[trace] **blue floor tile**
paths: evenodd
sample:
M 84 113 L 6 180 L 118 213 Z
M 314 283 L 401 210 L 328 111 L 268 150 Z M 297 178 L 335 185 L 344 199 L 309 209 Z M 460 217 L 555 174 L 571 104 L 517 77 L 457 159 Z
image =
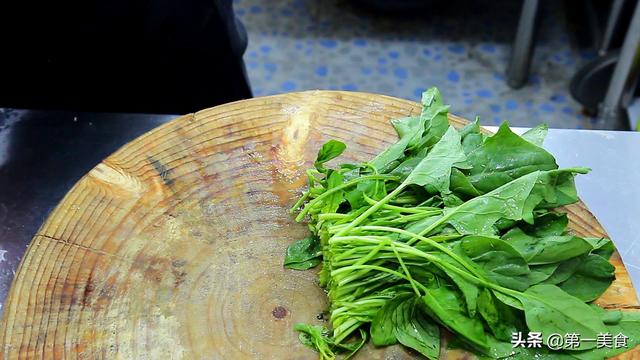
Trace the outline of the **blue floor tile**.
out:
M 249 47 L 245 55 L 249 77 L 256 96 L 313 89 L 334 89 L 379 93 L 418 101 L 423 88 L 437 85 L 454 113 L 472 119 L 478 114 L 484 124 L 495 124 L 506 119 L 515 126 L 531 126 L 546 121 L 551 127 L 572 128 L 589 128 L 591 123 L 568 93 L 568 83 L 579 66 L 594 58 L 594 52 L 573 49 L 561 4 L 550 1 L 544 9 L 542 30 L 535 50 L 528 85 L 516 91 L 506 86 L 504 73 L 509 57 L 510 45 L 517 23 L 513 15 L 519 13 L 520 3 L 509 0 L 466 2 L 468 9 L 459 9 L 458 15 L 426 12 L 409 16 L 378 16 L 355 7 L 345 0 L 235 0 L 234 8 L 249 33 Z

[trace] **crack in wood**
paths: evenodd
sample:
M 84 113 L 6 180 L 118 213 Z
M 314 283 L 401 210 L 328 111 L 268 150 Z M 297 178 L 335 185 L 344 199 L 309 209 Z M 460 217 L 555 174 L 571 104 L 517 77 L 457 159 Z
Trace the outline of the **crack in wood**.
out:
M 92 247 L 71 242 L 67 240 L 54 237 L 48 235 L 40 234 L 36 234 L 35 237 L 39 237 L 63 244 L 79 248 L 86 251 L 116 259 L 117 260 L 125 262 L 133 265 L 136 262 L 132 259 L 113 254 L 102 250 L 96 249 Z

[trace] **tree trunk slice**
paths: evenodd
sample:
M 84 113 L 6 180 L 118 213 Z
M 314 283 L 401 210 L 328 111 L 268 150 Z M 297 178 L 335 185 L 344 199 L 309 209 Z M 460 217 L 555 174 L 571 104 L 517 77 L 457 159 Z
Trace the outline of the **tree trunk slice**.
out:
M 379 95 L 328 91 L 311 91 L 241 101 L 186 115 L 153 130 L 121 148 L 90 171 L 67 194 L 34 237 L 22 261 L 8 297 L 0 327 L 1 359 L 83 359 L 106 358 L 139 359 L 316 359 L 317 354 L 300 344 L 292 326 L 298 322 L 322 323 L 315 317 L 327 307 L 325 294 L 317 285 L 315 271 L 297 271 L 282 269 L 283 255 L 288 244 L 307 235 L 306 225 L 295 223 L 287 210 L 295 202 L 305 184 L 304 170 L 310 167 L 322 142 L 334 138 L 349 144 L 343 160 L 358 162 L 369 159 L 397 139 L 388 120 L 420 112 L 418 103 Z M 616 309 L 639 309 L 635 292 L 618 254 L 611 259 L 616 268 L 616 281 L 597 302 L 604 307 Z M 579 235 L 607 236 L 583 202 L 567 207 L 573 231 Z M 370 346 L 359 352 L 359 359 L 398 359 L 416 356 L 398 347 L 375 349 Z M 450 115 L 451 124 L 460 128 L 467 121 Z M 449 352 L 448 358 L 460 357 L 461 353 Z

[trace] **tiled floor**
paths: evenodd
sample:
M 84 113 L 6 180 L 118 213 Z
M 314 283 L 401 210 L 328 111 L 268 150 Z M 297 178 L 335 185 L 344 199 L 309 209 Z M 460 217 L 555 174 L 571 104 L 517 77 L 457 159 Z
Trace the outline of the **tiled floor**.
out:
M 504 72 L 516 26 L 521 2 L 509 0 L 497 1 L 472 1 L 450 0 L 446 5 L 416 12 L 412 15 L 382 15 L 362 10 L 346 0 L 234 0 L 235 10 L 248 32 L 250 45 L 244 57 L 255 96 L 310 89 L 341 89 L 379 93 L 417 100 L 424 87 L 438 86 L 455 113 L 470 118 L 479 115 L 484 124 L 496 124 L 507 119 L 512 125 L 528 126 L 546 121 L 551 127 L 568 128 L 588 128 L 591 121 L 580 113 L 580 106 L 568 94 L 568 82 L 578 66 L 594 56 L 591 52 L 579 51 L 572 47 L 562 8 L 557 2 L 545 2 L 541 32 L 537 45 L 529 85 L 517 91 L 508 88 L 504 80 Z

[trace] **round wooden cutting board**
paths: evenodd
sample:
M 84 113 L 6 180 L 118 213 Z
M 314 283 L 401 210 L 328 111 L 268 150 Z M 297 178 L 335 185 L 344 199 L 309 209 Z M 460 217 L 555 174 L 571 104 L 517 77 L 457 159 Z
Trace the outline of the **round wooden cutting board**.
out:
M 305 225 L 295 223 L 287 210 L 294 203 L 305 183 L 304 170 L 310 167 L 321 144 L 333 138 L 349 144 L 343 159 L 350 161 L 368 160 L 397 139 L 389 119 L 420 113 L 420 106 L 413 102 L 372 94 L 326 91 L 311 91 L 240 101 L 180 117 L 134 140 L 97 165 L 72 188 L 34 237 L 16 275 L 4 311 L 0 332 L 0 359 L 90 359 L 99 358 L 150 359 L 316 359 L 318 354 L 300 344 L 292 326 L 298 322 L 322 323 L 315 317 L 326 308 L 325 294 L 316 284 L 316 271 L 283 270 L 283 255 L 288 244 L 308 234 Z M 616 281 L 597 302 L 608 308 L 640 308 L 627 273 L 617 253 L 612 260 L 616 267 Z M 582 203 L 567 207 L 574 233 L 599 237 L 607 235 Z M 413 355 L 397 347 L 378 349 L 367 347 L 357 355 L 361 359 L 412 359 Z M 467 121 L 451 115 L 450 122 L 459 127 Z M 451 352 L 450 359 L 461 355 Z

